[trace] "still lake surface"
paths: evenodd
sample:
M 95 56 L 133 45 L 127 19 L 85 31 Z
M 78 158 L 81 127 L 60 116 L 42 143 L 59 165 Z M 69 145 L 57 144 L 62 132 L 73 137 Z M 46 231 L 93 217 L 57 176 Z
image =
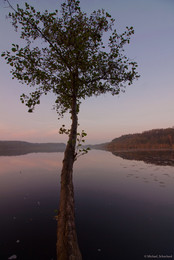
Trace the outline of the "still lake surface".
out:
M 74 167 L 74 177 L 76 212 L 76 221 L 79 243 L 84 260 L 139 260 L 148 258 L 152 256 L 165 256 L 161 259 L 174 259 L 174 167 L 149 164 L 140 161 L 123 159 L 108 152 L 104 151 L 92 150 L 85 156 L 79 158 Z M 48 260 L 55 259 L 56 232 L 57 224 L 54 217 L 58 208 L 60 184 L 60 175 L 63 157 L 63 153 L 35 153 L 19 156 L 0 156 L 0 255 L 0 259 L 4 260 L 14 256 L 22 260 Z

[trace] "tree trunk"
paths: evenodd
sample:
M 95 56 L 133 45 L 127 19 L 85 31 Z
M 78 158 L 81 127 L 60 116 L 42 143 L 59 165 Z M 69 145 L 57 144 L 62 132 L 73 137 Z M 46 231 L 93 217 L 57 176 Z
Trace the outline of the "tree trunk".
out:
M 72 123 L 69 138 L 64 155 L 63 165 L 62 169 L 61 178 L 61 185 L 60 198 L 58 218 L 57 244 L 57 260 L 83 260 L 79 249 L 75 225 L 74 202 L 73 176 L 73 166 L 75 158 L 75 151 L 77 131 L 77 126 L 78 122 L 77 113 L 76 99 L 74 98 L 72 105 L 71 116 L 72 114 Z

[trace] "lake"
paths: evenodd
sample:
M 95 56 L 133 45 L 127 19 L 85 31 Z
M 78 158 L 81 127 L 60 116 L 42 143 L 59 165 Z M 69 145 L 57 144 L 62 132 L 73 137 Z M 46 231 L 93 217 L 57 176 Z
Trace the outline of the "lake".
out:
M 84 260 L 124 260 L 159 259 L 173 259 L 174 253 L 174 167 L 157 165 L 140 161 L 124 159 L 106 151 L 92 150 L 86 155 L 79 158 L 74 167 L 74 176 L 76 215 L 76 221 L 79 244 Z M 20 156 L 0 156 L 0 163 L 0 256 L 1 260 L 10 259 L 33 260 L 54 260 L 56 253 L 56 233 L 57 225 L 55 217 L 58 208 L 60 184 L 60 175 L 63 157 L 63 153 L 34 153 Z

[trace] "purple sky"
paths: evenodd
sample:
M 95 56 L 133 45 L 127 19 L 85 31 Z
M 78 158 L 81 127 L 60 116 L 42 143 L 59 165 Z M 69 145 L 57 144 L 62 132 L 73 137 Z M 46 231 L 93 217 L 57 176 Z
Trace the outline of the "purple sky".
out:
M 114 97 L 107 95 L 87 99 L 82 103 L 79 117 L 80 129 L 84 129 L 88 134 L 86 143 L 97 143 L 109 141 L 123 134 L 133 133 L 156 128 L 165 128 L 174 126 L 174 85 L 173 81 L 174 67 L 174 0 L 168 0 L 87 0 L 89 1 L 81 0 L 81 9 L 90 14 L 94 10 L 103 8 L 110 13 L 115 20 L 115 28 L 123 32 L 126 26 L 134 26 L 135 33 L 127 50 L 127 56 L 138 62 L 138 68 L 141 78 L 132 85 L 126 89 L 126 92 Z M 50 95 L 42 98 L 40 106 L 36 108 L 34 113 L 29 114 L 26 107 L 20 103 L 20 95 L 24 92 L 26 87 L 11 79 L 10 68 L 5 62 L 3 58 L 0 59 L 0 140 L 22 140 L 34 142 L 53 142 L 66 141 L 66 137 L 58 135 L 58 130 L 62 124 L 69 126 L 70 122 L 68 113 L 64 119 L 58 121 L 56 112 L 52 108 L 54 97 Z M 5 17 L 10 10 L 5 8 L 6 4 L 2 0 L 0 3 L 0 52 L 11 48 L 11 43 L 19 43 L 19 36 L 14 30 L 10 23 Z M 63 1 L 49 0 L 29 0 L 28 3 L 34 6 L 38 10 L 42 10 L 47 9 L 53 11 Z M 24 1 L 10 0 L 14 6 L 18 3 L 23 7 Z

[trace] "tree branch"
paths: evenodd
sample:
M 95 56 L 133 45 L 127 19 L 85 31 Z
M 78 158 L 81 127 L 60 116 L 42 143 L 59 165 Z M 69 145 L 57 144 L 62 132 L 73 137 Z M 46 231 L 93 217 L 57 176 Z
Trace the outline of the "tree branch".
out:
M 40 29 L 35 24 L 33 25 L 30 20 L 26 18 L 27 22 L 32 26 L 32 28 L 37 30 L 40 34 L 50 45 L 57 53 L 61 59 L 68 68 L 70 72 L 71 73 L 72 73 L 71 69 L 66 61 L 59 50 L 56 48 L 55 47 L 52 42 L 48 39 L 48 37 L 44 35 Z M 21 14 L 10 4 L 9 0 L 5 0 L 9 5 L 9 6 L 13 11 L 19 15 Z

